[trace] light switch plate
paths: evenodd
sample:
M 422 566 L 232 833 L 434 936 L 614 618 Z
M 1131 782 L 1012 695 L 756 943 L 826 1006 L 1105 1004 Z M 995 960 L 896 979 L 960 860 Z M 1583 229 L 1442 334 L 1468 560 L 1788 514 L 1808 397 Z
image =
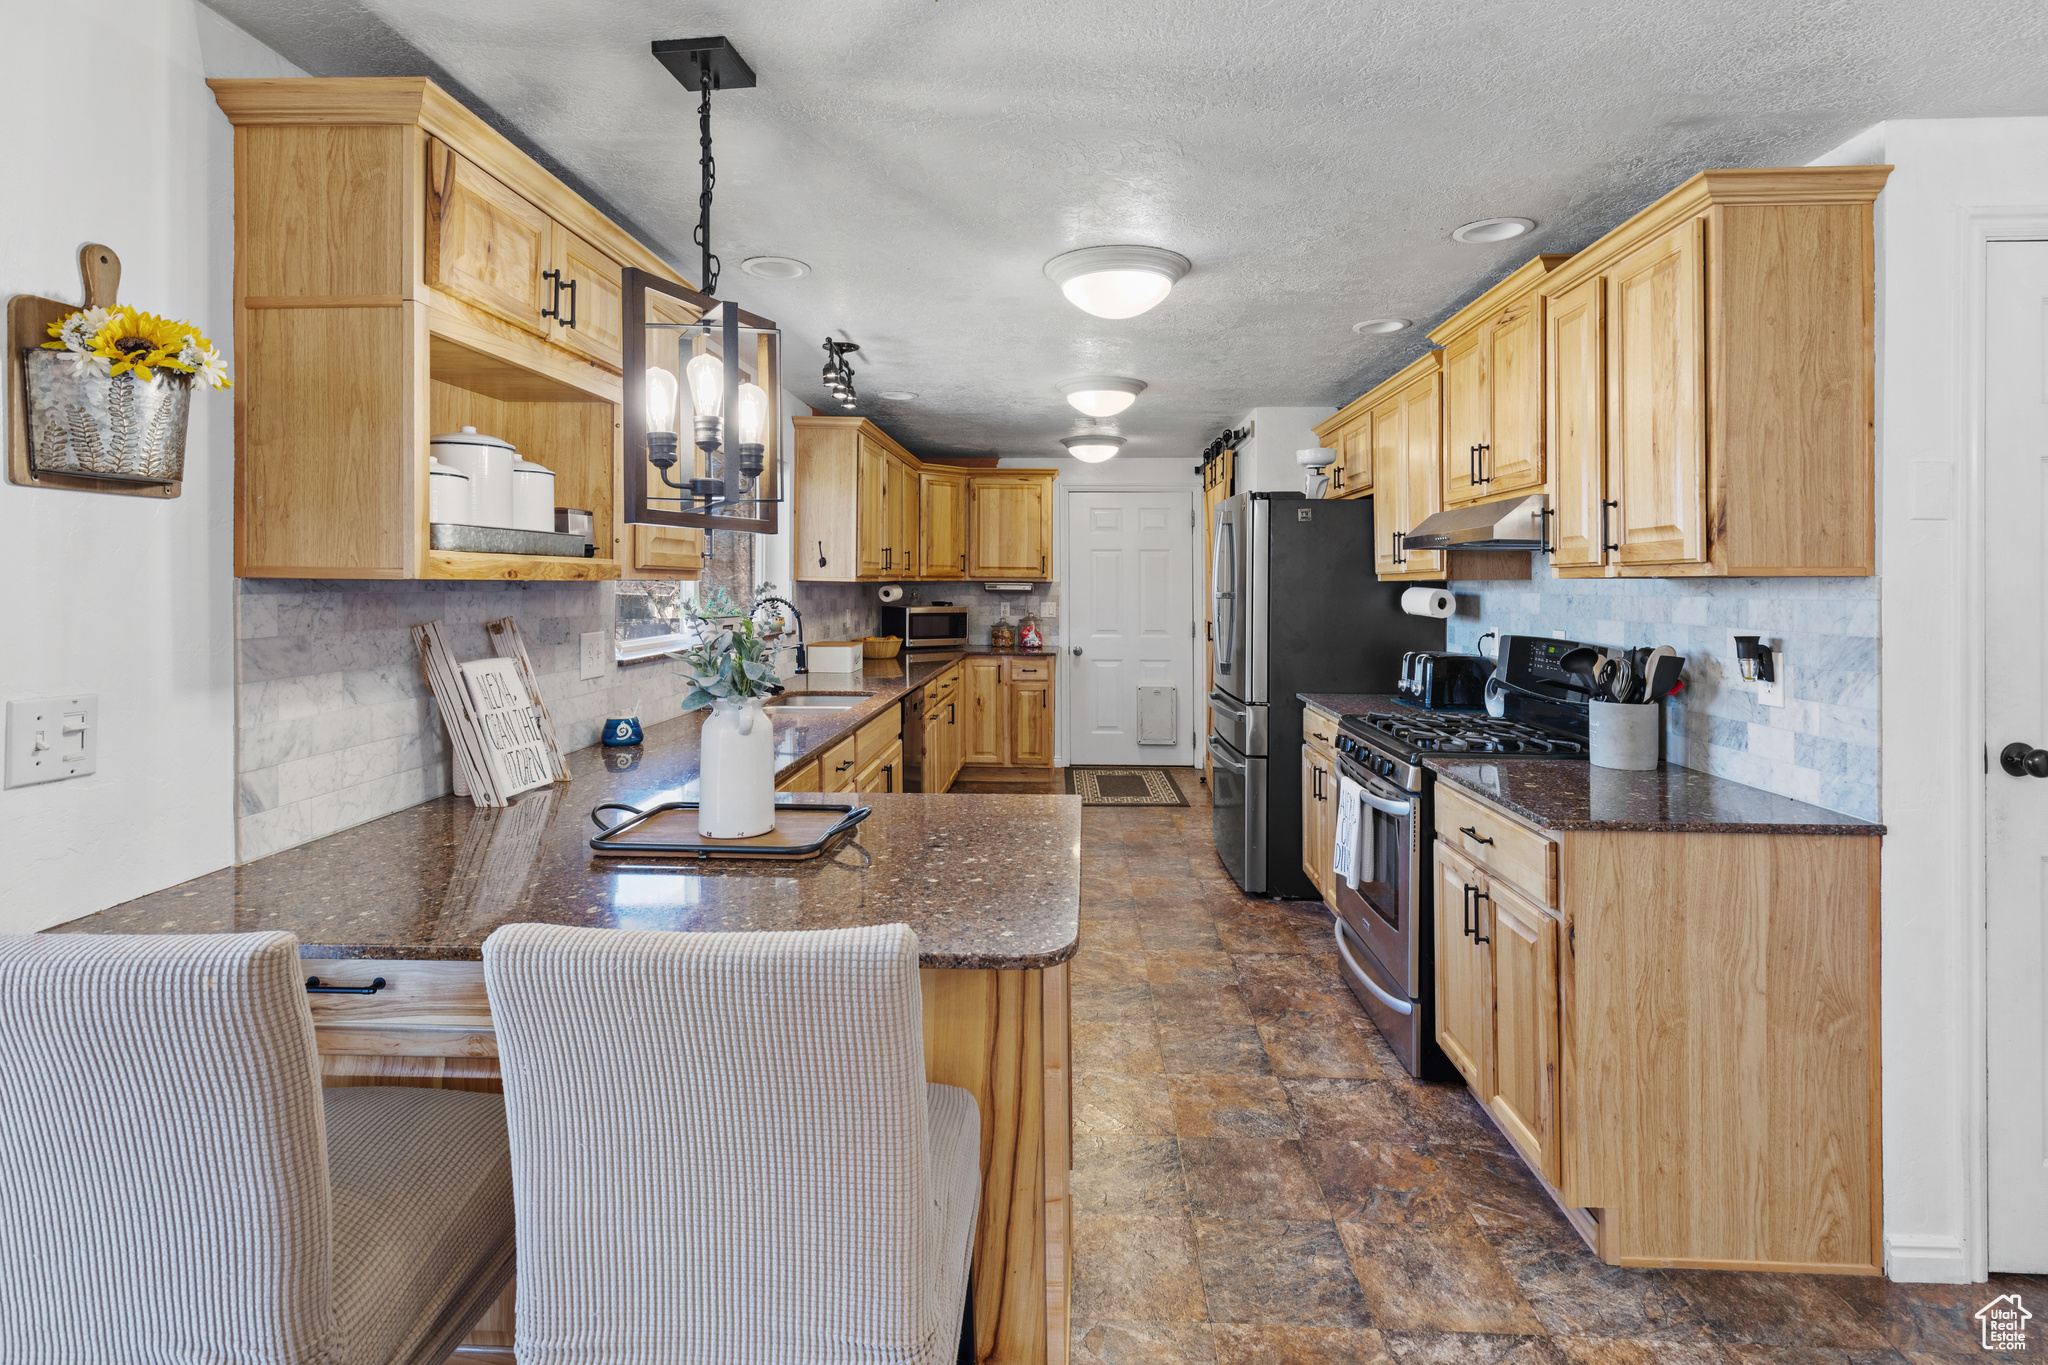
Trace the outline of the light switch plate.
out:
M 580 661 L 579 678 L 585 681 L 603 677 L 609 660 L 610 651 L 607 646 L 607 638 L 604 632 L 587 632 L 580 635 Z
M 1039 614 L 1046 620 L 1057 619 L 1059 612 L 1059 605 L 1057 600 L 1048 600 L 1042 604 Z
M 64 697 L 8 702 L 7 707 L 5 787 L 14 788 L 95 773 L 98 742 L 98 698 L 96 694 L 76 694 Z

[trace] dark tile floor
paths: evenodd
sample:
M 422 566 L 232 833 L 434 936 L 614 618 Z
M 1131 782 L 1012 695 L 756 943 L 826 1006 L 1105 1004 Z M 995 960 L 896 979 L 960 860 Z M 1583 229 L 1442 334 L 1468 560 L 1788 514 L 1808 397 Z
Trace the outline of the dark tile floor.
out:
M 1999 1293 L 2019 1291 L 2037 1315 L 2030 1351 L 2048 1349 L 2048 1277 L 2000 1277 L 1990 1286 L 1912 1286 L 1871 1278 L 1633 1270 L 1605 1266 L 1579 1241 L 1463 1086 L 1419 1084 L 1407 1078 L 1339 979 L 1322 905 L 1242 898 L 1214 858 L 1206 791 L 1191 772 L 1176 772 L 1190 808 L 1086 808 L 1083 818 L 1083 939 L 1073 969 L 1075 1080 L 1073 1360 L 1121 1365 L 1513 1362 L 1518 1365 L 1893 1365 L 1984 1359 L 1972 1314 Z

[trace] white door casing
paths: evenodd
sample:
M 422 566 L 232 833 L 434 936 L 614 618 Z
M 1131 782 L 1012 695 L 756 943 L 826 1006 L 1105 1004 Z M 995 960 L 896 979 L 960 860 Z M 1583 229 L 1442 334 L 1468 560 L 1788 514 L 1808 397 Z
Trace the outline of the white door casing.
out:
M 1193 736 L 1201 696 L 1193 687 L 1196 646 L 1192 584 L 1194 494 L 1186 489 L 1074 490 L 1068 491 L 1068 565 L 1061 644 L 1067 649 L 1067 764 L 1081 766 L 1132 764 L 1186 766 L 1196 762 Z M 1138 688 L 1161 684 L 1177 689 L 1176 740 L 1173 746 L 1137 744 Z
M 2002 750 L 2016 742 L 2048 749 L 2048 559 L 2042 539 L 2048 523 L 2048 241 L 1993 241 L 1985 249 L 1985 577 L 1998 602 L 1986 640 L 1985 713 L 1988 748 L 1985 797 L 1986 1061 L 1989 1180 L 1988 1258 L 1991 1271 L 2048 1272 L 2048 778 L 2010 775 L 2001 762 Z

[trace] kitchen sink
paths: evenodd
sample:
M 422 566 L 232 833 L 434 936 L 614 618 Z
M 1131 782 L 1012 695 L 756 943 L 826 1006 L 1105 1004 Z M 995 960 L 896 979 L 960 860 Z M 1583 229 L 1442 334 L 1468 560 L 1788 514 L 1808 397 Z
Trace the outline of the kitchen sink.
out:
M 764 709 L 790 709 L 810 711 L 843 711 L 857 706 L 868 699 L 865 694 L 785 693 L 764 703 Z

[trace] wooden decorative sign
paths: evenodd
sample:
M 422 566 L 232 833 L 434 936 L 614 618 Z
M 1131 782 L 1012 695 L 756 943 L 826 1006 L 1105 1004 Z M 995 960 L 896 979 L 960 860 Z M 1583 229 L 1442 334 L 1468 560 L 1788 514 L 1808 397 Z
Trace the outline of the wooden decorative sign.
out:
M 484 755 L 496 793 L 503 798 L 548 784 L 554 779 L 552 757 L 515 663 L 507 658 L 487 658 L 462 663 L 460 667 L 484 742 Z
M 510 796 L 552 783 L 569 781 L 568 771 L 515 621 L 508 617 L 488 624 L 496 657 L 460 663 L 449 652 L 438 621 L 415 626 L 412 632 L 421 653 L 422 674 L 436 700 L 452 747 L 454 793 L 470 795 L 478 806 L 503 807 Z

